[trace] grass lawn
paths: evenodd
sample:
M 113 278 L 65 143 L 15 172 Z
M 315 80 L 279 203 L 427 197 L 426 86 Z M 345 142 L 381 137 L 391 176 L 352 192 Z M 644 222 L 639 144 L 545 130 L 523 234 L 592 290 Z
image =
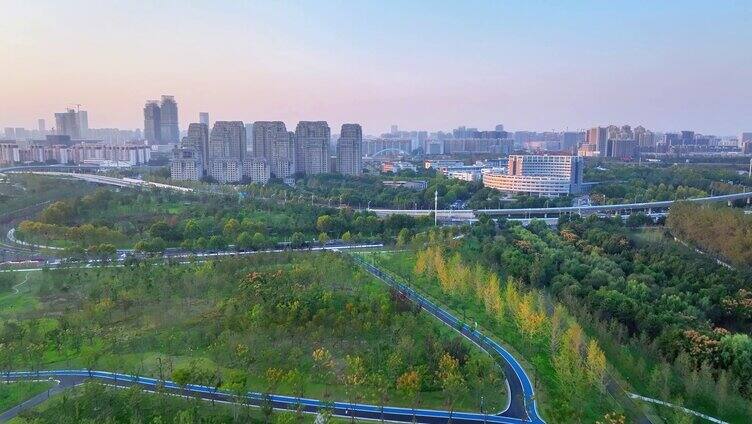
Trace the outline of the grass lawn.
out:
M 13 382 L 7 383 L 3 381 L 0 384 L 0 412 L 6 411 L 26 400 L 54 386 L 54 383 L 50 382 Z

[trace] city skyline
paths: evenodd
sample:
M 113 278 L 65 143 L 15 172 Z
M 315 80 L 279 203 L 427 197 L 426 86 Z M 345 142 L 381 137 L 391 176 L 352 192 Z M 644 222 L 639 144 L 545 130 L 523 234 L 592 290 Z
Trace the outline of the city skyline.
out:
M 208 111 L 214 120 L 278 120 L 291 123 L 301 120 L 327 120 L 334 129 L 347 122 L 361 122 L 364 134 L 384 133 L 391 124 L 418 129 L 446 129 L 464 125 L 487 129 L 504 122 L 510 130 L 578 130 L 610 122 L 635 122 L 662 132 L 689 128 L 705 134 L 734 135 L 750 130 L 749 113 L 752 108 L 752 53 L 744 41 L 752 38 L 752 27 L 745 24 L 752 14 L 752 4 L 740 2 L 633 5 L 628 3 L 578 2 L 547 4 L 474 2 L 470 8 L 463 4 L 416 2 L 405 4 L 310 2 L 283 4 L 221 2 L 215 6 L 136 2 L 120 5 L 75 0 L 64 5 L 42 2 L 3 5 L 9 18 L 0 24 L 0 64 L 10 70 L 0 83 L 0 126 L 33 128 L 40 117 L 51 123 L 53 114 L 79 103 L 91 113 L 90 128 L 142 128 L 142 104 L 156 93 L 172 94 L 180 101 L 180 129 L 198 121 L 199 112 Z M 106 33 L 91 22 L 108 21 Z M 167 28 L 159 23 L 169 20 L 181 24 Z M 684 25 L 680 22 L 702 22 L 703 26 Z

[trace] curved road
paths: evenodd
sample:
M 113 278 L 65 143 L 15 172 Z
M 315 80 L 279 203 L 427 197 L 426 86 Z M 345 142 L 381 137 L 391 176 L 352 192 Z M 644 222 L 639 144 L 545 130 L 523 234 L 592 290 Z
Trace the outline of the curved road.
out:
M 520 424 L 545 424 L 538 412 L 532 383 L 520 363 L 502 346 L 453 316 L 407 286 L 398 282 L 392 277 L 356 255 L 351 255 L 356 263 L 385 283 L 396 289 L 443 323 L 454 329 L 498 360 L 502 360 L 509 385 L 511 398 L 508 407 L 498 414 L 462 412 L 382 406 L 342 402 L 330 404 L 335 416 L 385 420 L 399 422 L 418 422 L 432 424 L 444 424 L 450 422 L 462 424 L 497 423 Z M 106 384 L 121 387 L 139 386 L 146 390 L 160 390 L 175 394 L 183 394 L 206 400 L 226 402 L 237 402 L 237 397 L 229 392 L 202 385 L 188 385 L 184 388 L 171 381 L 102 371 L 72 370 L 34 371 L 7 372 L 1 377 L 8 381 L 47 378 L 61 381 L 61 387 L 72 387 L 90 379 Z M 280 395 L 266 395 L 251 391 L 242 402 L 256 406 L 270 403 L 276 409 L 299 409 L 308 413 L 316 413 L 326 406 L 326 402 L 320 400 Z M 39 396 L 37 403 L 27 402 L 31 408 L 47 398 Z M 7 413 L 14 416 L 24 408 L 15 408 Z M 10 418 L 4 413 L 0 418 Z

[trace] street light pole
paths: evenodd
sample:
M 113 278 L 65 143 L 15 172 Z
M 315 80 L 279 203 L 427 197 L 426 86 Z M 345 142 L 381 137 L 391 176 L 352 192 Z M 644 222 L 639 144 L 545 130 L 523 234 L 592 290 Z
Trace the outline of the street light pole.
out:
M 435 193 L 435 208 L 434 221 L 435 226 L 437 226 L 437 222 L 438 204 L 438 192 L 436 188 Z

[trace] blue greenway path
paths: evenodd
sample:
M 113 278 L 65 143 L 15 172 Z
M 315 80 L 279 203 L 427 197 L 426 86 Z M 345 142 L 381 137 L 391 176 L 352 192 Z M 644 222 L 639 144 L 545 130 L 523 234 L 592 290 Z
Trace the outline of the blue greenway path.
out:
M 189 384 L 183 387 L 172 381 L 127 374 L 91 370 L 56 370 L 7 372 L 0 374 L 1 380 L 12 381 L 35 379 L 56 379 L 65 387 L 76 386 L 90 379 L 104 384 L 120 387 L 138 386 L 143 389 L 187 396 L 212 401 L 231 403 L 239 402 L 253 406 L 270 406 L 277 409 L 316 413 L 327 407 L 334 416 L 400 422 L 417 422 L 431 424 L 455 423 L 460 424 L 497 423 L 520 424 L 545 424 L 538 413 L 531 381 L 519 362 L 504 348 L 478 331 L 465 324 L 409 287 L 396 281 L 393 277 L 356 255 L 352 255 L 354 261 L 382 281 L 397 290 L 432 315 L 461 334 L 498 360 L 502 361 L 510 390 L 511 400 L 506 410 L 495 414 L 381 406 L 367 404 L 343 402 L 330 402 L 300 397 L 249 392 L 243 397 L 228 391 L 208 386 Z

